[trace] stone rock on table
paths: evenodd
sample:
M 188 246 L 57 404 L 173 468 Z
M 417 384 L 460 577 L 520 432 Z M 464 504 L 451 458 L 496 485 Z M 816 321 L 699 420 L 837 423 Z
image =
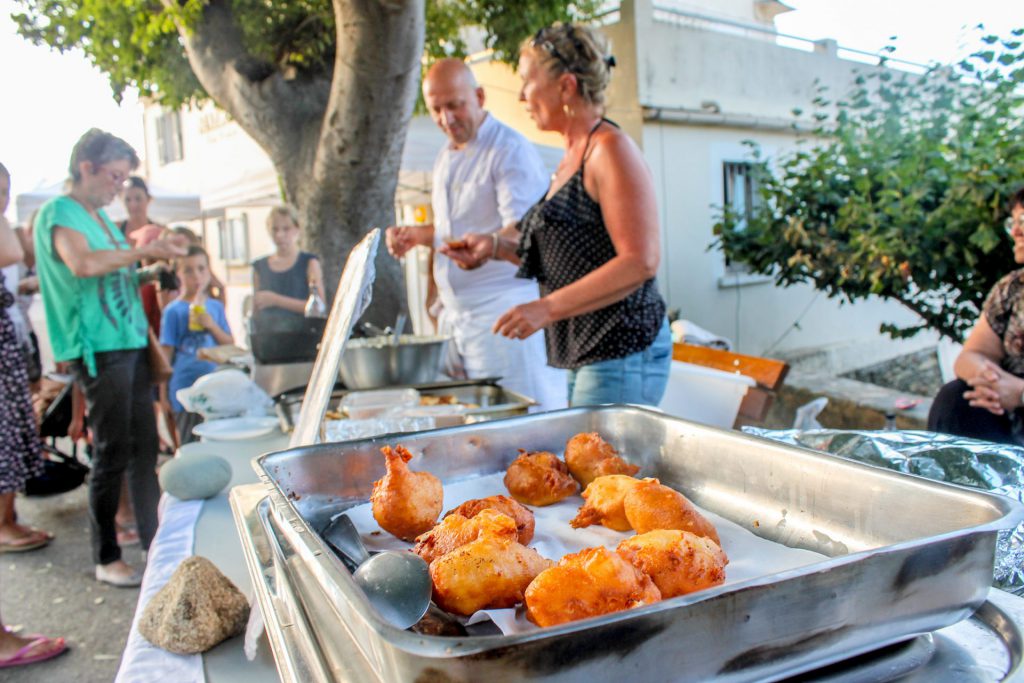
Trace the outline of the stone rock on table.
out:
M 139 631 L 148 641 L 161 648 L 176 654 L 195 654 L 207 651 L 222 641 L 244 631 L 249 613 L 249 604 L 246 598 L 230 580 L 222 574 L 212 562 L 202 556 L 192 556 L 182 562 L 164 587 L 149 601 L 139 622 Z

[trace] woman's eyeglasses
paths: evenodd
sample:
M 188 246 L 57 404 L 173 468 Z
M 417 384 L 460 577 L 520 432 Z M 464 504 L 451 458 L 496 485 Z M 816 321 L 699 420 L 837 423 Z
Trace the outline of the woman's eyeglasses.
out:
M 1012 217 L 1008 217 L 1004 222 L 1004 226 L 1006 233 L 1012 236 L 1014 228 L 1017 227 L 1024 230 L 1024 215 L 1016 218 Z

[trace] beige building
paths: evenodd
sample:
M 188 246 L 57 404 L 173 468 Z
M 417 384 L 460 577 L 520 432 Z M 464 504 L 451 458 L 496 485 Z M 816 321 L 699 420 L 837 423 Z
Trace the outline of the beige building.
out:
M 806 286 L 778 289 L 768 278 L 751 276 L 709 248 L 716 208 L 727 202 L 740 208 L 750 195 L 749 152 L 743 141 L 756 141 L 768 156 L 794 148 L 797 138 L 793 108 L 808 108 L 816 79 L 840 94 L 850 85 L 855 70 L 866 68 L 863 53 L 842 50 L 832 41 L 813 42 L 776 33 L 774 15 L 790 9 L 775 0 L 626 0 L 603 15 L 600 21 L 617 58 L 607 111 L 641 146 L 656 181 L 661 221 L 663 255 L 659 281 L 671 311 L 735 342 L 740 351 L 757 354 L 796 354 L 802 349 L 846 348 L 841 364 L 857 364 L 936 341 L 934 337 L 895 343 L 878 334 L 880 322 L 911 322 L 913 315 L 899 305 L 878 300 L 843 306 Z M 232 323 L 249 277 L 247 262 L 272 250 L 263 226 L 268 205 L 278 202 L 278 184 L 265 154 L 240 129 L 211 105 L 195 112 L 167 112 L 152 107 L 146 114 L 148 176 L 158 184 L 201 193 L 205 215 L 200 225 L 218 270 L 232 287 Z M 396 208 L 404 221 L 415 218 L 415 208 L 429 203 L 429 164 L 444 140 L 429 119 L 416 119 L 409 132 Z M 518 102 L 519 82 L 512 69 L 481 54 L 470 61 L 486 92 L 490 112 L 543 146 L 559 146 L 558 136 L 538 133 Z M 557 163 L 558 152 L 547 148 L 544 159 Z

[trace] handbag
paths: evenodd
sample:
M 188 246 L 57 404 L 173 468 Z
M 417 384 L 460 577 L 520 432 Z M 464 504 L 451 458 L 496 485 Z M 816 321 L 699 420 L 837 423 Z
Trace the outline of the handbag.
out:
M 168 381 L 171 377 L 172 373 L 172 368 L 152 328 L 148 328 L 148 338 L 147 353 L 151 376 L 151 380 L 154 385 L 158 385 Z
M 44 468 L 42 474 L 25 482 L 25 496 L 46 496 L 60 494 L 73 490 L 82 484 L 89 471 L 88 467 L 71 457 L 58 453 L 51 452 L 51 457 L 43 459 Z

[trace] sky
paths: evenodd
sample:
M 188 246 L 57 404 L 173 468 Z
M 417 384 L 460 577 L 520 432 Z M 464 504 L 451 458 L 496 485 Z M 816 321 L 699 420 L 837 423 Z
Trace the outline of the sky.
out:
M 99 127 L 122 137 L 143 153 L 142 110 L 134 93 L 128 93 L 120 107 L 114 102 L 107 79 L 80 53 L 59 54 L 44 47 L 35 47 L 17 35 L 10 14 L 19 8 L 12 0 L 0 0 L 0 63 L 5 65 L 2 85 L 5 102 L 0 118 L 0 161 L 12 172 L 12 199 L 7 218 L 14 220 L 14 198 L 17 194 L 64 178 L 72 145 L 89 127 Z M 898 35 L 896 56 L 915 62 L 953 62 L 970 53 L 978 44 L 978 33 L 971 28 L 981 22 L 992 32 L 1003 35 L 1024 22 L 1017 0 L 784 0 L 794 11 L 777 16 L 776 22 L 779 32 L 812 39 L 833 38 L 842 46 L 874 52 L 889 44 L 889 36 Z M 706 0 L 712 8 L 714 0 Z

